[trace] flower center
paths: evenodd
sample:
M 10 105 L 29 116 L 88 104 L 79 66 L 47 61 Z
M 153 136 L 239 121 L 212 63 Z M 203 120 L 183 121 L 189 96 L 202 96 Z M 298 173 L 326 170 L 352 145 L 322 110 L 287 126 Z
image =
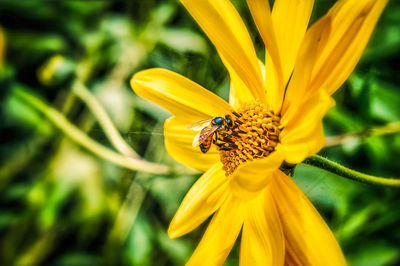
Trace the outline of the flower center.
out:
M 274 151 L 279 141 L 279 135 L 282 128 L 280 126 L 280 116 L 274 114 L 274 112 L 266 109 L 262 103 L 254 102 L 242 106 L 237 112 L 233 112 L 230 116 L 232 120 L 232 126 L 222 128 L 218 131 L 216 144 L 220 153 L 220 157 L 226 176 L 231 175 L 237 167 L 247 161 L 266 157 Z

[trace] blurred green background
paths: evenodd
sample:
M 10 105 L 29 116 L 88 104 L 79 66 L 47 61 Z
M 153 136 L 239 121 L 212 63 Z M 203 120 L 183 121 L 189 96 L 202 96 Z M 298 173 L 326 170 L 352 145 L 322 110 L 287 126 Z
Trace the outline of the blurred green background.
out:
M 168 225 L 186 192 L 199 176 L 175 162 L 164 150 L 162 123 L 169 115 L 166 111 L 135 95 L 130 89 L 129 80 L 134 73 L 144 68 L 161 67 L 176 71 L 227 99 L 229 78 L 214 48 L 179 2 L 169 0 L 65 1 L 2 0 L 0 4 L 0 24 L 4 42 L 0 56 L 0 184 L 0 265 L 183 265 L 194 249 L 205 229 L 204 225 L 188 235 L 174 240 L 169 239 L 166 233 Z M 334 143 L 319 153 L 350 168 L 374 175 L 400 177 L 400 133 L 371 136 L 363 133 L 374 127 L 396 126 L 400 120 L 400 1 L 392 0 L 384 12 L 360 63 L 350 78 L 335 95 L 337 104 L 324 119 L 326 135 L 331 136 L 361 132 L 357 137 Z M 400 194 L 398 189 L 375 187 L 349 181 L 313 167 L 298 164 L 294 179 L 313 202 L 337 236 L 350 265 L 400 265 Z M 134 155 L 132 149 L 148 161 L 169 166 L 175 173 L 164 174 L 162 165 L 157 174 L 131 170 L 116 164 L 121 155 Z M 263 46 L 243 0 L 234 0 L 235 5 L 246 22 L 261 58 Z M 322 16 L 335 1 L 316 0 L 312 21 Z M 226 265 L 238 265 L 238 244 L 227 260 Z M 106 156 L 112 149 L 115 161 Z

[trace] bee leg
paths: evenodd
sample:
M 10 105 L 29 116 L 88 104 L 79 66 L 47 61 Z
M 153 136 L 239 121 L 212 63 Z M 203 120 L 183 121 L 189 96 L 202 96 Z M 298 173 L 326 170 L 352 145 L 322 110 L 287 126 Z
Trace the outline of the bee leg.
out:
M 241 117 L 237 112 L 233 111 L 232 113 L 237 117 L 240 118 Z
M 221 138 L 216 141 L 220 141 L 224 143 L 233 143 L 233 142 L 232 138 L 228 135 L 229 136 L 224 136 Z
M 233 136 L 230 134 L 224 133 L 220 133 L 219 133 L 221 137 L 222 135 L 222 141 L 228 142 L 226 141 L 232 141 Z
M 216 130 L 215 134 L 215 138 L 213 139 L 213 143 L 216 144 L 218 140 L 218 133 Z

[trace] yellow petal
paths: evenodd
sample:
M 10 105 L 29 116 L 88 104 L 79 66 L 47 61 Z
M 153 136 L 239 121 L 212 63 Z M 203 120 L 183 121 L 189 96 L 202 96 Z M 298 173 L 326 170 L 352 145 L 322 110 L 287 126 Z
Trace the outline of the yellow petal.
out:
M 262 74 L 259 67 L 257 58 L 252 41 L 244 24 L 240 16 L 232 4 L 229 0 L 205 0 L 199 1 L 185 0 L 181 0 L 182 3 L 197 22 L 215 46 L 221 56 L 224 60 L 236 73 L 257 99 L 265 100 L 265 95 Z
M 213 117 L 220 116 L 229 112 L 231 108 L 228 103 L 221 98 L 192 81 L 174 72 L 163 69 L 149 69 L 136 73 L 131 80 L 132 89 L 139 95 L 163 107 L 182 120 L 186 120 L 191 123 Z
M 319 151 L 324 146 L 324 134 L 322 124 L 322 119 L 325 114 L 334 104 L 333 99 L 326 93 L 321 91 L 307 100 L 295 115 L 287 121 L 286 117 L 283 117 L 283 123 L 287 123 L 280 135 L 280 139 L 281 143 L 280 147 L 285 154 L 285 161 L 289 163 L 299 163 L 309 156 Z
M 329 94 L 333 94 L 343 83 L 351 73 L 358 62 L 369 39 L 379 17 L 388 1 L 386 0 L 366 0 L 362 1 L 356 0 L 351 0 L 347 1 L 338 1 L 327 15 L 332 17 L 332 28 L 331 35 L 328 42 L 317 61 L 313 74 L 313 81 L 311 87 L 311 91 L 322 89 L 326 90 Z
M 298 262 L 294 265 L 326 266 L 335 266 L 346 265 L 345 259 L 335 238 L 328 226 L 306 197 L 291 179 L 279 170 L 275 179 L 271 182 L 270 189 L 276 203 L 280 217 L 286 241 L 286 251 L 291 261 Z
M 305 97 L 306 91 L 309 87 L 313 68 L 318 54 L 325 45 L 330 33 L 330 23 L 331 25 L 330 17 L 325 17 L 325 18 L 314 24 L 307 32 L 301 45 L 296 62 L 292 77 L 287 89 L 283 106 L 281 112 L 282 116 L 289 117 L 293 116 L 294 114 L 306 99 Z
M 222 265 L 230 251 L 239 233 L 243 223 L 245 211 L 245 204 L 240 200 L 232 196 L 230 196 L 215 214 L 198 246 L 188 262 L 187 265 L 191 265 L 195 266 L 202 265 L 212 266 L 217 265 Z
M 276 113 L 280 113 L 281 108 L 283 101 L 285 89 L 285 85 L 283 83 L 283 77 L 280 77 L 277 68 L 275 67 L 271 57 L 268 52 L 266 52 L 265 59 L 265 76 L 266 84 L 265 82 L 266 94 L 266 100 L 268 108 Z
M 3 30 L 0 26 L 0 67 L 2 66 L 3 62 L 4 55 L 5 51 L 5 39 Z
M 284 115 L 281 120 L 281 125 L 283 125 L 285 129 L 281 132 L 280 139 L 287 135 L 301 133 L 294 130 L 307 130 L 307 127 L 311 124 L 322 119 L 325 114 L 334 104 L 334 100 L 324 91 L 320 91 L 302 103 L 301 107 L 295 113 L 291 113 L 291 117 L 287 114 Z
M 226 63 L 227 68 L 231 79 L 230 84 L 229 99 L 229 103 L 232 107 L 236 109 L 243 105 L 245 103 L 253 102 L 255 99 L 251 92 L 241 79 L 239 77 L 233 69 Z
M 251 92 L 244 83 L 234 71 L 233 71 L 229 65 L 225 63 L 230 74 L 231 79 L 229 95 L 229 104 L 235 109 L 236 109 L 240 108 L 243 104 L 253 102 L 255 99 L 254 94 L 253 96 Z M 259 66 L 263 75 L 264 80 L 265 78 L 265 68 L 264 64 L 260 61 L 259 62 Z M 225 61 L 224 59 L 221 60 Z
M 216 211 L 226 200 L 228 195 L 227 182 L 221 163 L 217 163 L 202 175 L 189 191 L 182 202 L 178 210 L 170 224 L 168 231 L 168 234 L 172 239 L 183 235 L 191 231 L 197 227 L 206 219 Z
M 271 153 L 268 157 L 247 162 L 241 165 L 235 170 L 230 178 L 230 188 L 232 192 L 236 197 L 244 199 L 249 199 L 253 198 L 258 195 L 261 190 L 264 189 L 271 179 L 273 172 L 278 169 L 281 164 L 283 160 L 283 155 L 280 151 L 276 151 Z
M 268 52 L 270 54 L 275 66 L 280 74 L 282 70 L 281 65 L 279 51 L 275 35 L 273 23 L 272 22 L 270 6 L 268 1 L 262 0 L 247 0 L 247 3 L 251 12 L 253 19 L 262 38 Z
M 192 144 L 196 134 L 200 133 L 198 132 L 187 128 L 188 124 L 185 120 L 183 121 L 176 117 L 172 117 L 165 121 L 164 128 L 164 136 L 165 146 L 170 156 L 171 156 L 177 161 L 185 165 L 198 170 L 205 171 L 208 169 L 221 159 L 220 158 L 219 154 L 214 145 L 210 149 L 206 154 L 202 153 L 199 147 L 193 147 Z
M 285 155 L 284 160 L 288 163 L 293 164 L 297 164 L 302 162 L 303 160 L 311 155 L 315 154 L 322 149 L 325 143 L 325 139 L 322 122 L 321 120 L 314 125 L 310 125 L 307 135 L 297 136 L 293 136 L 292 138 L 284 139 L 282 145 L 278 146 L 284 151 Z
M 267 82 L 266 84 L 267 90 L 267 101 L 269 104 L 269 108 L 278 113 L 282 103 L 284 92 L 283 76 L 281 60 L 275 34 L 271 16 L 271 12 L 269 2 L 265 0 L 247 0 L 248 5 L 255 23 L 266 47 L 266 60 L 265 58 Z
M 302 41 L 308 25 L 314 2 L 313 0 L 276 0 L 273 7 L 272 14 L 272 21 L 274 26 L 276 38 L 280 54 L 283 71 L 283 82 L 286 84 L 292 72 L 300 45 Z
M 278 213 L 274 202 L 267 187 L 264 193 L 259 193 L 259 196 L 249 202 L 245 219 L 242 231 L 242 235 L 240 253 L 240 266 L 275 265 L 283 265 L 285 253 L 284 241 L 284 237 Z

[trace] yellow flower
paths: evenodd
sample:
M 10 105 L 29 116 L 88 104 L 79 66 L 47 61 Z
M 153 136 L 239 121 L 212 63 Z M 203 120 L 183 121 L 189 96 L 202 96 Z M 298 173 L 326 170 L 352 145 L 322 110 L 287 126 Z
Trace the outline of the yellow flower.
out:
M 178 161 L 193 168 L 206 171 L 189 191 L 172 221 L 168 233 L 173 239 L 191 231 L 214 214 L 205 234 L 189 261 L 188 265 L 220 265 L 224 262 L 241 230 L 240 265 L 345 265 L 342 252 L 331 231 L 309 201 L 288 176 L 279 169 L 283 161 L 293 164 L 300 163 L 307 157 L 318 152 L 324 145 L 322 117 L 334 103 L 331 96 L 344 82 L 357 64 L 379 17 L 386 4 L 386 0 L 358 0 L 338 1 L 327 14 L 307 30 L 313 4 L 313 0 L 276 0 L 271 12 L 268 0 L 246 0 L 253 18 L 266 47 L 264 64 L 258 59 L 250 37 L 242 20 L 229 0 L 180 0 L 213 43 L 229 72 L 231 79 L 229 103 L 193 82 L 171 71 L 160 69 L 151 69 L 137 73 L 131 80 L 132 87 L 136 93 L 164 107 L 174 115 L 165 122 L 165 143 L 168 153 Z M 226 115 L 233 120 L 232 126 L 226 123 L 217 130 L 219 146 L 213 145 L 207 153 L 202 153 L 198 147 L 191 146 L 197 132 L 186 127 L 194 122 Z

